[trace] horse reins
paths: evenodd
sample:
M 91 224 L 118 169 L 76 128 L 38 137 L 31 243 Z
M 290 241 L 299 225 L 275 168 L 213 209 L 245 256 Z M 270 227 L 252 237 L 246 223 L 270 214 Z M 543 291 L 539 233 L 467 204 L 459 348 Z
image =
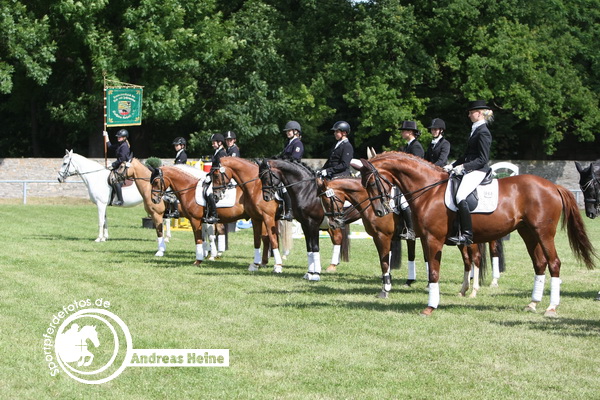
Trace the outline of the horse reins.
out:
M 382 176 L 377 169 L 373 166 L 371 162 L 367 161 L 370 167 L 370 172 L 374 177 L 375 184 L 380 194 L 370 199 L 370 200 L 377 199 L 391 199 L 391 196 L 387 195 L 383 189 L 383 185 L 380 181 L 385 181 L 390 187 L 394 186 L 389 180 Z M 433 188 L 449 181 L 449 177 L 436 182 L 413 191 L 402 193 L 404 196 L 406 201 L 409 203 L 413 201 L 423 195 L 428 191 Z
M 592 178 L 587 182 L 583 185 L 579 185 L 585 197 L 586 190 L 587 192 L 589 188 L 592 188 L 594 193 L 595 197 L 588 198 L 584 197 L 584 203 L 590 203 L 595 205 L 598 210 L 600 210 L 600 179 L 596 178 L 592 173 Z

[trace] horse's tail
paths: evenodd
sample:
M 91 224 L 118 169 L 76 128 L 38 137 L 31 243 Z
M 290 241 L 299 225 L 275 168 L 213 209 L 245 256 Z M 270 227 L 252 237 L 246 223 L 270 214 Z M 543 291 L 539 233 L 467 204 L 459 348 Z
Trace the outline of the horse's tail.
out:
M 563 206 L 563 213 L 562 230 L 566 228 L 570 246 L 576 257 L 585 264 L 588 269 L 593 269 L 595 265 L 595 260 L 598 256 L 587 234 L 586 229 L 574 196 L 569 190 L 557 184 L 557 189 L 562 198 Z
M 482 285 L 485 280 L 487 273 L 488 266 L 487 265 L 487 248 L 486 243 L 478 243 L 478 248 L 481 255 L 481 260 L 479 268 L 480 270 L 480 285 L 481 283 Z
M 279 220 L 278 225 L 279 223 L 280 248 L 281 246 L 282 255 L 286 255 L 290 253 L 293 245 L 293 235 L 292 222 L 283 220 Z
M 350 253 L 350 242 L 349 238 L 350 232 L 350 225 L 346 223 L 342 231 L 341 256 L 341 260 L 344 262 L 349 262 L 350 260 L 349 251 Z

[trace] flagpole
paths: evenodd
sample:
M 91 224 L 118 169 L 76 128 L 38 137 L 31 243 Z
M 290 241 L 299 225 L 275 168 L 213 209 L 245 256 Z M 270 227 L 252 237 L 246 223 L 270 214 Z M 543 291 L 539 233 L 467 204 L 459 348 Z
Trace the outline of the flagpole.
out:
M 106 93 L 106 73 L 103 74 L 104 84 L 103 92 L 104 97 L 103 114 L 103 132 L 107 132 L 107 114 Z M 105 168 L 107 168 L 107 144 L 106 140 L 103 135 L 104 149 Z

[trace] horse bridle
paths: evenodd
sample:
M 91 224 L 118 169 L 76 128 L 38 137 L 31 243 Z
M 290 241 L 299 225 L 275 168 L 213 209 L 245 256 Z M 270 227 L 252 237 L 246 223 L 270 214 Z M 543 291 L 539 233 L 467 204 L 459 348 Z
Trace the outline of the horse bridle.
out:
M 225 167 L 221 167 L 210 173 L 219 172 L 219 180 L 224 183 L 220 185 L 214 185 L 214 179 L 212 180 L 213 184 L 213 192 L 218 191 L 223 191 L 236 186 L 230 182 L 233 178 L 233 173 L 231 177 L 227 176 Z M 238 184 L 242 186 L 257 180 L 261 178 L 257 177 L 240 183 Z
M 365 177 L 367 182 L 365 188 L 375 186 L 379 194 L 373 197 L 369 198 L 370 201 L 379 199 L 383 204 L 387 212 L 392 212 L 390 204 L 392 197 L 390 194 L 393 185 L 390 181 L 380 174 L 378 170 L 373 165 L 371 162 L 367 161 L 369 165 L 370 169 Z M 449 181 L 449 177 L 448 179 L 444 179 L 410 192 L 403 193 L 406 202 L 409 203 L 421 196 L 431 189 Z M 387 193 L 384 189 L 383 181 L 390 187 Z M 369 184 L 370 175 L 374 177 L 374 183 Z
M 78 176 L 99 172 L 105 170 L 104 168 L 96 170 L 84 172 L 83 173 L 78 171 L 77 169 L 73 172 L 72 173 L 68 173 L 69 170 L 72 163 L 72 157 L 70 157 L 65 172 L 59 171 L 59 176 L 64 180 L 65 180 L 69 177 L 76 175 L 80 175 Z
M 581 189 L 584 195 L 584 202 L 594 204 L 596 209 L 599 214 L 600 212 L 600 179 L 595 176 L 592 171 L 592 175 L 591 179 L 584 184 L 580 186 Z M 592 197 L 585 197 L 586 193 L 591 188 L 591 192 L 593 193 Z
M 358 207 L 353 204 L 349 208 L 344 208 L 345 201 L 339 198 L 333 189 L 329 188 L 323 192 L 318 194 L 321 200 L 322 207 L 324 211 L 326 217 L 330 218 L 341 224 L 345 224 L 348 217 L 356 208 L 358 211 Z M 333 211 L 328 212 L 324 202 L 325 198 L 329 199 L 330 209 Z M 371 200 L 368 198 L 357 204 L 359 206 L 366 202 Z M 366 207 L 367 208 L 371 206 L 370 202 Z
M 262 187 L 263 197 L 265 194 L 269 194 L 274 197 L 276 190 L 281 187 L 285 187 L 281 179 L 272 172 L 270 164 L 267 162 L 265 162 L 266 167 L 263 171 L 259 171 L 259 178 L 262 183 Z M 267 176 L 270 182 L 267 185 L 266 183 Z M 278 183 L 276 185 L 274 179 L 277 179 Z
M 392 198 L 390 194 L 393 184 L 386 178 L 381 175 L 371 162 L 367 161 L 369 167 L 369 171 L 365 175 L 365 180 L 366 182 L 365 187 L 369 194 L 369 187 L 375 187 L 378 194 L 373 197 L 369 197 L 369 201 L 372 203 L 373 200 L 380 200 L 383 206 L 387 213 L 393 212 L 390 205 L 390 201 Z M 384 182 L 389 186 L 389 190 L 387 191 L 384 190 Z M 373 183 L 369 183 L 371 178 L 373 176 Z

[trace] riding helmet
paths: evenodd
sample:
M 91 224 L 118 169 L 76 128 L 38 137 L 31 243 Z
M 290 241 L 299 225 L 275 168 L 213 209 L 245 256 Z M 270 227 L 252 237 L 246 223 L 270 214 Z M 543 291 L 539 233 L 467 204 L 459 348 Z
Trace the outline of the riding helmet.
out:
M 222 134 L 218 133 L 212 135 L 210 140 L 212 141 L 223 142 L 225 141 L 224 136 Z
M 400 129 L 401 131 L 408 130 L 413 131 L 415 137 L 416 137 L 420 136 L 420 132 L 415 121 L 403 121 L 402 125 Z
M 339 130 L 347 133 L 348 135 L 350 132 L 350 124 L 345 121 L 339 121 L 335 123 L 331 129 L 333 131 Z
M 227 139 L 237 139 L 235 132 L 231 131 L 227 131 L 224 136 L 226 140 Z
M 446 126 L 445 121 L 439 118 L 434 118 L 431 122 L 430 126 L 426 129 L 438 129 L 445 130 L 446 128 Z
M 121 137 L 129 138 L 129 134 L 127 130 L 126 129 L 122 129 L 118 131 L 115 136 L 118 138 Z
M 176 138 L 175 138 L 172 144 L 175 145 L 180 145 L 185 146 L 187 145 L 187 141 L 182 137 L 178 137 Z
M 300 133 L 302 132 L 301 125 L 296 121 L 291 121 L 287 122 L 283 130 L 285 132 L 289 131 L 290 130 L 296 130 L 300 132 Z

